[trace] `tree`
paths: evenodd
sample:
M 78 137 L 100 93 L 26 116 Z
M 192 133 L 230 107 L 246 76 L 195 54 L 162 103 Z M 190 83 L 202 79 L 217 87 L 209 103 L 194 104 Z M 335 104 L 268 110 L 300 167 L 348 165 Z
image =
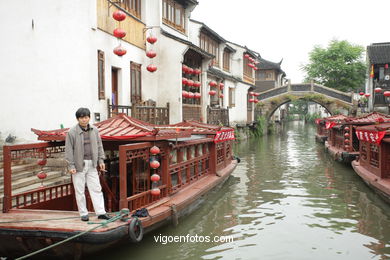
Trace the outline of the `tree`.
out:
M 306 73 L 305 80 L 307 82 L 311 80 L 328 87 L 343 91 L 349 91 L 363 88 L 365 80 L 366 65 L 363 59 L 364 50 L 365 50 L 363 46 L 353 45 L 347 41 L 332 40 L 326 49 L 318 45 L 314 46 L 313 50 L 309 54 L 309 63 L 303 66 L 302 69 Z

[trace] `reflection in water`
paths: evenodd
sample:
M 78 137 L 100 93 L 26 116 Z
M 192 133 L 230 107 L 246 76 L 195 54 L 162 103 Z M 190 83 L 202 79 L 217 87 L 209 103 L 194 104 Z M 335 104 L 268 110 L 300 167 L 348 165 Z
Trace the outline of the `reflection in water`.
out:
M 141 244 L 122 247 L 99 257 L 102 259 L 108 256 L 113 259 L 149 259 L 153 258 L 164 259 L 323 259 L 388 259 L 390 255 L 390 208 L 368 188 L 364 184 L 349 166 L 335 162 L 325 153 L 323 145 L 314 143 L 315 128 L 302 122 L 291 122 L 279 134 L 236 144 L 235 152 L 242 160 L 233 175 L 221 189 L 212 193 L 198 210 L 186 218 L 181 220 L 178 227 L 166 227 L 146 236 Z M 154 241 L 153 235 L 202 235 L 207 236 L 232 235 L 235 242 L 225 243 L 170 243 L 163 245 Z

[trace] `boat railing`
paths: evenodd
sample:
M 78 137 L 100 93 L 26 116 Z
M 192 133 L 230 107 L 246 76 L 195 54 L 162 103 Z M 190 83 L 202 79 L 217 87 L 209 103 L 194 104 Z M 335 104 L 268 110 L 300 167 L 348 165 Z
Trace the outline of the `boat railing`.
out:
M 168 194 L 168 190 L 166 185 L 162 185 L 158 187 L 160 190 L 160 195 L 156 196 L 151 194 L 151 190 L 146 191 L 139 193 L 127 198 L 128 207 L 130 211 L 130 212 L 137 209 L 144 207 L 146 207 L 154 202 L 159 200 L 167 196 Z

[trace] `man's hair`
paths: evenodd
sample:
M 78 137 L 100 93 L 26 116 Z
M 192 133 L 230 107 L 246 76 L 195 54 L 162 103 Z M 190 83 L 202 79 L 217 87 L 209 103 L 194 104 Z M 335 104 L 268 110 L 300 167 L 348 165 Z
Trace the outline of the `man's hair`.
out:
M 81 117 L 87 116 L 90 117 L 90 110 L 87 108 L 79 108 L 76 112 L 75 114 L 77 119 Z

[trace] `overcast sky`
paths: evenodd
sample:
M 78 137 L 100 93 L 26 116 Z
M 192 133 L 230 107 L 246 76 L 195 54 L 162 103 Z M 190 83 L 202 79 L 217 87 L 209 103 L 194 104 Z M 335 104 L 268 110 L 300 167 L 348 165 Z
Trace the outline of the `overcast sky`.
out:
M 198 0 L 199 4 L 192 13 L 191 18 L 203 22 L 227 40 L 240 44 L 260 53 L 263 58 L 277 63 L 283 58 L 282 68 L 293 83 L 299 83 L 303 80 L 304 74 L 300 69 L 301 65 L 308 62 L 308 53 L 312 50 L 314 45 L 320 45 L 326 47 L 331 39 L 346 40 L 352 43 L 364 46 L 377 42 L 390 42 L 390 0 L 266 0 Z

